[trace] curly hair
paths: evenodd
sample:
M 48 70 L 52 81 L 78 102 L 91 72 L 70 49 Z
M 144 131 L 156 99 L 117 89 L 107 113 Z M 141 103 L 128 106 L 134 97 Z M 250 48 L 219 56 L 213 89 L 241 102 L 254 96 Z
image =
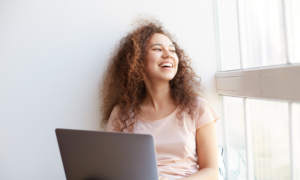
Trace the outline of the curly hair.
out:
M 142 74 L 145 65 L 146 43 L 151 38 L 154 33 L 158 33 L 166 35 L 171 40 L 175 46 L 175 50 L 178 57 L 178 70 L 174 78 L 169 82 L 171 90 L 172 97 L 180 109 L 176 116 L 181 119 L 180 113 L 186 110 L 193 120 L 194 117 L 197 97 L 202 95 L 202 93 L 200 84 L 201 80 L 194 72 L 191 66 L 191 60 L 178 45 L 172 35 L 164 29 L 162 25 L 158 20 L 140 19 L 135 21 L 136 23 L 136 27 L 119 41 L 109 59 L 109 63 L 100 85 L 100 93 L 102 120 L 102 126 L 106 124 L 114 107 L 118 105 L 120 110 L 118 117 L 119 122 L 113 124 L 120 126 L 114 129 L 123 133 L 125 129 L 132 131 L 133 127 L 136 122 L 136 115 L 140 110 L 140 105 L 144 99 L 146 94 L 145 86 Z

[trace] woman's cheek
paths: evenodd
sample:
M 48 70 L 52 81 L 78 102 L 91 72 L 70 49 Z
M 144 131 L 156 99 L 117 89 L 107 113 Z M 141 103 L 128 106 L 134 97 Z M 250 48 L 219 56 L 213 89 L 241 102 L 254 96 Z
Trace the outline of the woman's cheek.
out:
M 147 64 L 151 66 L 152 66 L 156 63 L 157 59 L 157 56 L 156 58 L 155 54 L 150 53 L 147 57 L 146 60 L 147 58 Z

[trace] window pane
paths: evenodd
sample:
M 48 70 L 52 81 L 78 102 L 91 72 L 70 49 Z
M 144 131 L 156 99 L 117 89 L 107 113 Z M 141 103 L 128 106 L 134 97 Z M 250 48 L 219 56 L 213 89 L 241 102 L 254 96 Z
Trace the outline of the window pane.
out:
M 220 69 L 221 71 L 228 70 L 240 69 L 240 58 L 239 49 L 238 30 L 237 17 L 236 4 L 236 0 L 226 0 L 228 1 L 220 0 L 216 0 L 217 27 L 219 43 L 218 42 L 219 48 L 219 59 Z
M 226 124 L 227 144 L 228 146 L 226 147 L 227 151 L 228 167 L 226 167 L 228 170 L 228 175 L 229 179 L 233 179 L 246 180 L 247 178 L 246 159 L 245 136 L 244 120 L 243 105 L 243 98 L 239 98 L 233 97 L 223 96 L 223 107 L 224 117 Z
M 282 15 L 282 9 L 281 0 L 246 0 L 242 1 L 238 1 L 239 3 L 240 21 L 241 39 L 243 67 L 246 68 L 274 65 L 286 63 L 285 46 L 284 39 Z
M 294 168 L 295 176 L 295 180 L 300 180 L 300 104 L 298 104 L 294 103 L 293 105 L 292 103 L 292 111 L 293 129 L 293 137 L 294 155 L 293 160 L 295 164 L 295 170 Z
M 247 119 L 251 124 L 253 154 L 254 176 L 257 180 L 286 180 L 290 179 L 290 168 L 289 133 L 289 126 L 288 107 L 288 103 L 284 102 L 270 101 L 248 99 L 246 100 L 247 110 Z
M 286 10 L 285 10 L 287 26 L 288 39 L 289 43 L 289 51 L 290 61 L 294 63 L 300 62 L 300 19 L 299 21 L 300 13 L 300 1 L 298 0 L 286 0 Z

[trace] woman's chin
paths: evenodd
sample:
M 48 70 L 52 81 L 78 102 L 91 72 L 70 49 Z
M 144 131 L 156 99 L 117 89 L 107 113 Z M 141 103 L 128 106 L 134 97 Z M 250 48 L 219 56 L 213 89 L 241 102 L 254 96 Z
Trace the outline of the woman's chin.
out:
M 168 82 L 172 80 L 175 76 L 167 76 L 161 79 L 163 79 L 163 80 Z
M 151 82 L 151 79 L 155 81 L 159 80 L 157 81 L 162 82 L 168 82 L 172 80 L 172 78 L 173 80 L 176 74 L 170 73 L 168 74 L 162 74 L 154 76 L 151 78 L 151 75 L 149 78 Z

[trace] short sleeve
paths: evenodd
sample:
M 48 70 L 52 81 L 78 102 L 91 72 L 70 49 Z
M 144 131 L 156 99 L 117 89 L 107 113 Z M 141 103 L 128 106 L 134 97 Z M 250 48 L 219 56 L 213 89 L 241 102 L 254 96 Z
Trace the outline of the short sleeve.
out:
M 216 122 L 220 117 L 213 107 L 203 98 L 199 98 L 198 101 L 198 107 L 196 119 L 196 129 L 197 129 L 213 121 Z
M 106 131 L 116 131 L 116 124 L 117 120 L 116 120 L 118 115 L 119 109 L 117 106 L 115 106 L 112 111 L 111 113 L 106 127 Z

